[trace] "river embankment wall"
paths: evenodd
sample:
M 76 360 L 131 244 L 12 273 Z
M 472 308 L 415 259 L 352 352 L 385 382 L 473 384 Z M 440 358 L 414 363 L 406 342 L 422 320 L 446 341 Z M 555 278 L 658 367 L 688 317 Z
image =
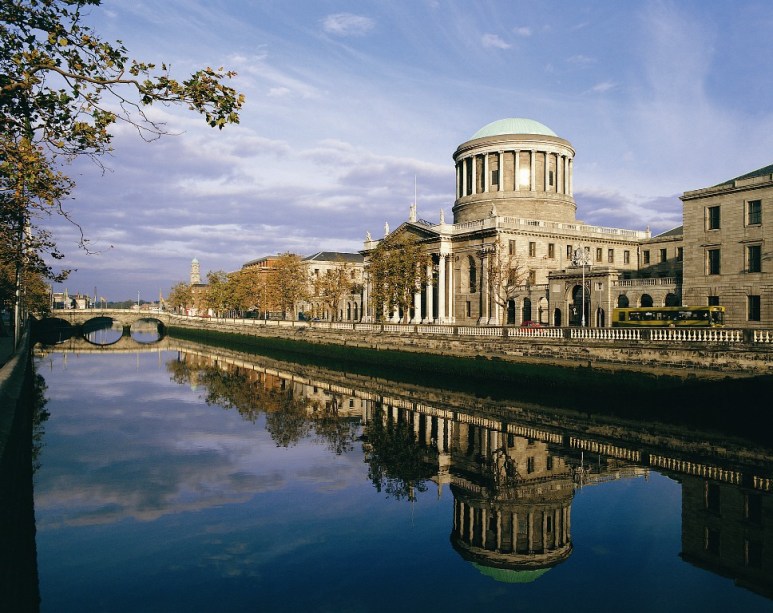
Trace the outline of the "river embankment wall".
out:
M 244 320 L 194 318 L 169 316 L 168 326 L 173 327 L 283 339 L 307 343 L 335 345 L 390 351 L 413 352 L 458 357 L 524 362 L 542 362 L 556 365 L 689 373 L 748 376 L 773 374 L 773 343 L 689 341 L 665 342 L 650 339 L 640 340 L 595 340 L 591 338 L 573 339 L 563 335 L 516 337 L 453 336 L 445 334 L 417 333 L 413 326 L 373 326 L 371 330 L 321 327 L 310 325 L 282 325 L 278 322 L 259 322 Z
M 32 478 L 32 407 L 34 371 L 31 360 L 30 345 L 30 332 L 28 327 L 17 350 L 0 369 L 0 593 L 9 610 L 37 610 L 39 603 L 35 557 L 35 534 Z

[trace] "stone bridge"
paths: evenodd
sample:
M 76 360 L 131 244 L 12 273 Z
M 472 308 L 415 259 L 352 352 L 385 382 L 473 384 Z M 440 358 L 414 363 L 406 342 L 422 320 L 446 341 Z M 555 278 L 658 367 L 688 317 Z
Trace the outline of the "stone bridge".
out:
M 169 317 L 167 313 L 163 312 L 156 312 L 140 311 L 128 309 L 96 309 L 75 310 L 56 310 L 52 312 L 49 318 L 63 319 L 73 325 L 82 325 L 93 319 L 100 318 L 108 318 L 124 327 L 132 325 L 138 321 L 143 320 L 157 321 L 165 325 L 168 323 Z
M 116 353 L 159 352 L 172 348 L 169 337 L 165 337 L 153 342 L 143 342 L 135 340 L 133 337 L 124 335 L 119 338 L 116 342 L 103 345 L 93 343 L 82 336 L 73 336 L 62 341 L 48 346 L 42 351 L 45 353 L 49 351 L 60 352 L 91 353 L 103 353 L 107 352 Z

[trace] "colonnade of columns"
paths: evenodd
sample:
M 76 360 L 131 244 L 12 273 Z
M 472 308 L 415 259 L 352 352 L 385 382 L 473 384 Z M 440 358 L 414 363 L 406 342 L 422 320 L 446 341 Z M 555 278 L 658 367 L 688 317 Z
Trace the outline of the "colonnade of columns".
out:
M 560 549 L 571 541 L 570 520 L 570 504 L 566 502 L 555 508 L 523 508 L 516 510 L 506 507 L 499 510 L 491 510 L 487 503 L 475 504 L 457 497 L 454 501 L 454 533 L 462 541 L 471 546 L 493 551 L 519 553 L 526 554 Z M 489 536 L 491 515 L 495 518 L 495 527 L 493 538 Z
M 482 157 L 482 193 L 490 192 L 494 182 L 490 181 L 489 160 L 492 153 L 498 156 L 497 173 L 497 192 L 505 191 L 505 154 L 511 153 L 514 158 L 513 191 L 537 191 L 536 173 L 538 156 L 542 156 L 544 174 L 543 181 L 544 191 L 552 191 L 570 196 L 573 196 L 573 159 L 569 155 L 556 151 L 540 151 L 533 149 L 514 149 L 476 153 L 460 158 L 456 161 L 456 188 L 457 198 L 478 193 L 478 159 Z M 521 152 L 528 153 L 528 182 L 521 174 Z M 551 187 L 550 177 L 551 165 L 555 170 L 556 176 Z

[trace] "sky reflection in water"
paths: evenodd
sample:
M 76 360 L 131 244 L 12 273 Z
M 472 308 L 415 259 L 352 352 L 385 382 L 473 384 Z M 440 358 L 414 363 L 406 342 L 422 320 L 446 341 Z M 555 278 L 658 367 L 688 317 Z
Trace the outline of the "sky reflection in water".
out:
M 681 560 L 682 498 L 680 483 L 655 472 L 577 489 L 571 504 L 571 556 L 530 583 L 503 583 L 486 575 L 459 554 L 448 540 L 454 528 L 454 497 L 447 483 L 440 489 L 432 482 L 411 501 L 387 496 L 371 483 L 361 441 L 354 440 L 350 451 L 336 455 L 315 431 L 288 447 L 278 446 L 266 428 L 266 414 L 258 411 L 252 423 L 235 410 L 206 404 L 207 388 L 172 381 L 168 363 L 177 359 L 177 352 L 97 355 L 48 355 L 37 364 L 48 385 L 50 419 L 46 422 L 42 466 L 35 479 L 38 561 L 43 611 L 388 611 L 467 611 L 493 606 L 507 610 L 772 610 L 771 601 L 735 586 L 732 581 Z

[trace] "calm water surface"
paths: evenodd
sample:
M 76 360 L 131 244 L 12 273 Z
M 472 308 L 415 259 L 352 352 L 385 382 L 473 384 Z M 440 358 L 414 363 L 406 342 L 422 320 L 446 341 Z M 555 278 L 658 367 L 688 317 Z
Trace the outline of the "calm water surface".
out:
M 43 611 L 476 611 L 492 608 L 505 611 L 773 611 L 773 601 L 757 592 L 773 594 L 771 572 L 771 500 L 751 487 L 732 486 L 676 471 L 667 474 L 622 457 L 621 451 L 582 451 L 553 427 L 530 431 L 521 423 L 427 401 L 419 406 L 402 398 L 398 385 L 389 396 L 357 379 L 351 387 L 296 373 L 294 381 L 282 370 L 226 360 L 205 349 L 93 355 L 52 353 L 37 360 L 48 387 L 47 419 L 34 487 L 39 579 Z

